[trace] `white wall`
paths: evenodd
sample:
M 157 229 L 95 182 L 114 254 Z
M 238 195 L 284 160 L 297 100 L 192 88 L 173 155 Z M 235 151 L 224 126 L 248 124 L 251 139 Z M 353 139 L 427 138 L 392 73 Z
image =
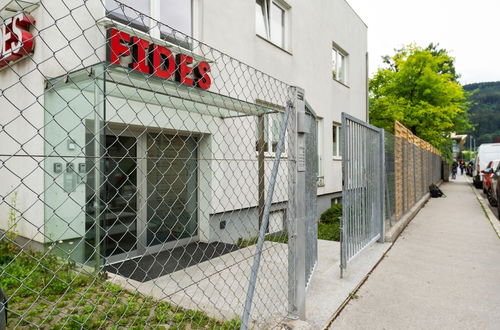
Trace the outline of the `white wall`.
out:
M 289 31 L 291 43 L 289 49 L 285 51 L 256 35 L 255 31 L 255 1 L 214 0 L 201 2 L 203 28 L 199 36 L 203 41 L 289 84 L 304 87 L 306 99 L 324 122 L 323 147 L 325 186 L 318 188 L 318 195 L 341 191 L 341 161 L 332 159 L 332 121 L 341 122 L 341 112 L 347 112 L 360 119 L 366 120 L 366 73 L 367 27 L 344 0 L 326 0 L 310 1 L 292 0 L 286 1 L 291 7 L 289 11 L 290 19 Z M 348 80 L 347 87 L 333 80 L 331 76 L 331 56 L 332 42 L 338 45 L 348 53 Z
M 255 35 L 255 1 L 214 0 L 210 1 L 198 1 L 197 31 L 202 41 L 286 83 L 304 88 L 308 102 L 323 120 L 323 151 L 325 186 L 318 189 L 318 194 L 326 194 L 341 190 L 340 162 L 332 160 L 331 123 L 340 121 L 340 113 L 344 111 L 365 120 L 366 108 L 366 79 L 365 75 L 366 27 L 343 0 L 322 0 L 314 2 L 290 0 L 290 48 L 286 52 Z M 95 21 L 103 16 L 104 10 L 100 0 L 87 1 L 85 7 L 79 0 L 65 0 L 63 6 L 59 1 L 43 0 L 41 6 L 32 13 L 37 22 L 35 32 L 37 45 L 33 57 L 16 64 L 13 68 L 0 71 L 0 87 L 4 89 L 11 86 L 0 99 L 0 107 L 3 113 L 2 124 L 8 123 L 0 133 L 1 154 L 12 154 L 22 149 L 29 154 L 43 155 L 44 151 L 44 80 L 62 75 L 105 59 L 105 29 L 97 26 Z M 19 191 L 18 206 L 25 221 L 17 228 L 23 236 L 44 242 L 43 197 L 44 188 L 42 159 L 14 157 L 5 161 L 0 168 L 0 174 L 4 183 L 0 188 L 0 195 L 7 200 L 10 192 Z M 212 192 L 206 208 L 210 212 L 222 211 L 227 205 L 236 208 L 256 205 L 256 166 L 236 162 L 222 166 L 205 161 L 205 169 L 212 165 L 213 171 L 206 175 L 205 185 L 217 181 L 220 185 L 211 187 Z M 214 92 L 235 96 L 254 102 L 256 97 L 269 102 L 281 104 L 285 94 L 284 86 L 264 75 L 260 76 L 268 84 L 258 86 L 261 82 L 251 81 L 244 73 L 252 70 L 232 61 L 211 49 L 207 56 L 213 61 Z M 165 127 L 208 134 L 214 138 L 203 140 L 212 157 L 228 157 L 238 149 L 244 157 L 255 157 L 255 128 L 254 117 L 238 120 L 227 120 L 215 129 L 200 127 L 198 123 L 186 124 L 185 120 L 176 127 L 174 117 L 168 119 Z M 331 79 L 331 49 L 333 41 L 349 53 L 348 88 Z M 129 112 L 120 110 L 121 122 L 144 124 L 148 118 L 139 119 Z M 9 206 L 3 201 L 0 205 L 0 228 L 6 228 Z M 287 199 L 286 181 L 281 180 L 275 201 Z M 61 227 L 61 232 L 80 232 L 83 218 L 69 230 Z M 236 140 L 226 142 L 227 136 L 236 136 L 244 130 L 239 146 Z M 199 222 L 203 232 L 209 232 L 209 225 Z M 186 120 L 196 120 L 190 114 Z M 271 163 L 267 162 L 267 174 Z M 234 71 L 232 65 L 240 66 Z
M 13 192 L 18 192 L 17 205 L 19 222 L 16 231 L 27 238 L 39 242 L 44 242 L 44 206 L 43 202 L 44 182 L 44 161 L 40 156 L 44 154 L 44 96 L 45 78 L 52 78 L 80 68 L 85 65 L 104 59 L 105 47 L 95 49 L 94 45 L 103 45 L 104 32 L 95 25 L 95 20 L 102 17 L 104 13 L 100 0 L 87 1 L 85 7 L 80 0 L 65 0 L 64 5 L 59 1 L 43 0 L 38 8 L 31 13 L 37 22 L 31 32 L 35 35 L 35 52 L 9 68 L 3 68 L 0 72 L 0 89 L 4 92 L 0 97 L 0 108 L 2 112 L 0 136 L 0 153 L 7 155 L 17 154 L 21 157 L 1 156 L 0 175 L 2 182 L 0 186 L 0 195 L 5 201 L 0 202 L 0 229 L 6 229 L 10 207 L 9 203 Z M 27 154 L 37 156 L 23 157 Z

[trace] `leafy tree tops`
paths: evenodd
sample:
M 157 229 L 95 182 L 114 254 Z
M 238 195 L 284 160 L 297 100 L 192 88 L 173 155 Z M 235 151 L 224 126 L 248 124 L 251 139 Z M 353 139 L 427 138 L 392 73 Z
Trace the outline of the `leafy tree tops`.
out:
M 475 126 L 475 130 L 470 130 L 468 133 L 477 139 L 476 145 L 487 143 L 500 142 L 500 82 L 482 82 L 463 86 L 465 90 L 472 93 L 471 100 L 471 105 L 469 113 L 471 123 Z
M 380 68 L 369 84 L 370 92 L 370 122 L 393 133 L 395 120 L 399 121 L 415 134 L 440 149 L 444 154 L 448 154 L 450 133 L 463 131 L 470 127 L 468 122 L 467 111 L 469 104 L 467 100 L 468 96 L 457 81 L 459 77 L 456 73 L 454 65 L 454 60 L 445 49 L 438 49 L 437 45 L 430 44 L 426 49 L 413 45 L 409 45 L 399 50 L 391 57 L 387 56 L 383 58 L 386 68 Z

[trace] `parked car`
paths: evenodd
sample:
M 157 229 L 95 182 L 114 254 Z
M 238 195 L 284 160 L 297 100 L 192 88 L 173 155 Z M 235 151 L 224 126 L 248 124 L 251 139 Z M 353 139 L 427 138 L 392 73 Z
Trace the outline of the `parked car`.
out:
M 470 160 L 466 167 L 466 175 L 473 177 L 471 176 L 473 176 L 474 160 L 473 158 L 472 160 Z
M 482 187 L 484 193 L 487 194 L 491 189 L 491 177 L 495 171 L 500 161 L 500 160 L 491 160 L 486 167 L 486 169 L 482 170 L 481 173 L 483 174 Z
M 500 202 L 499 204 L 500 198 L 500 161 L 494 169 L 493 169 L 491 177 L 491 188 L 489 189 L 488 200 L 491 205 L 494 206 L 496 205 L 498 208 L 498 216 L 500 220 Z
M 487 144 L 481 144 L 478 149 L 474 164 L 473 173 L 473 182 L 474 186 L 478 189 L 482 188 L 483 179 L 483 175 L 482 171 L 486 169 L 486 167 L 491 160 L 500 159 L 500 143 L 489 143 Z

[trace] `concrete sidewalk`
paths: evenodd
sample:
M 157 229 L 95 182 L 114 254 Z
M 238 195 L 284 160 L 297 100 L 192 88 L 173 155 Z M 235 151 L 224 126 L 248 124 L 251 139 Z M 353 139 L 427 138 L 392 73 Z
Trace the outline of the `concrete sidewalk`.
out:
M 459 176 L 457 181 L 442 184 L 441 189 L 447 194 L 447 198 L 431 199 L 413 220 L 399 238 L 383 260 L 356 294 L 357 299 L 352 299 L 332 324 L 332 329 L 500 329 L 500 240 L 492 227 L 465 176 Z

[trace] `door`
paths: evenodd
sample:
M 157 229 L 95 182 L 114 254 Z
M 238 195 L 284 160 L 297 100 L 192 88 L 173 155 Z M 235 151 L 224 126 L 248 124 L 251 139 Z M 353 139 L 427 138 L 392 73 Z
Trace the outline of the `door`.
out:
M 153 253 L 196 240 L 198 231 L 197 210 L 197 142 L 196 138 L 160 133 L 137 133 L 117 129 L 115 134 L 106 135 L 106 145 L 102 199 L 105 205 L 102 217 L 103 239 L 103 253 L 108 264 Z
M 198 225 L 197 220 L 197 143 L 196 138 L 170 135 L 160 133 L 147 135 L 146 194 L 146 235 L 145 239 L 148 252 L 151 253 L 184 243 L 188 243 L 197 236 Z
M 138 223 L 137 219 L 138 215 L 138 188 L 137 181 L 138 177 L 137 156 L 138 138 L 133 136 L 117 135 L 106 135 L 105 142 L 104 177 L 101 194 L 103 203 L 103 213 L 101 217 L 103 236 L 102 242 L 103 248 L 102 252 L 107 259 L 120 260 L 127 259 L 136 256 L 137 252 L 138 227 Z

